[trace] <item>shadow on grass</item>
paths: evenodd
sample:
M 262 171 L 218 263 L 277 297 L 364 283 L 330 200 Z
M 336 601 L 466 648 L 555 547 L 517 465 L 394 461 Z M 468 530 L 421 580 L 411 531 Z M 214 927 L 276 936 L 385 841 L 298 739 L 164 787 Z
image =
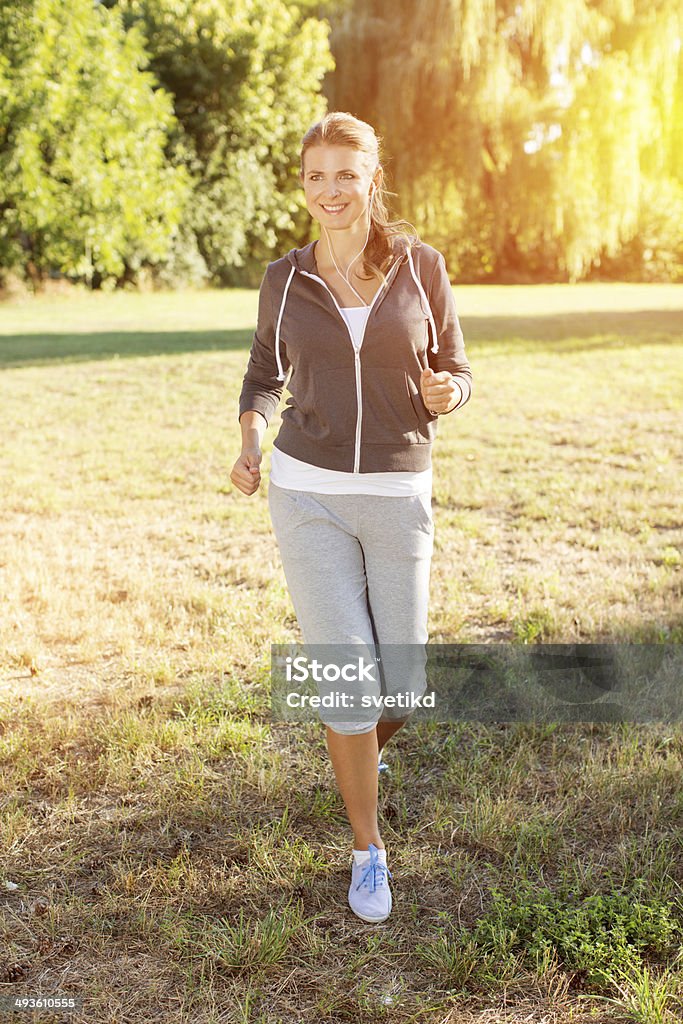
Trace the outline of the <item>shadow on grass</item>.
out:
M 662 309 L 658 310 L 582 312 L 535 315 L 475 317 L 461 317 L 461 323 L 466 341 L 486 341 L 487 346 L 491 343 L 508 343 L 513 340 L 540 344 L 543 349 L 553 348 L 562 352 L 632 347 L 647 343 L 666 344 L 683 339 L 683 309 Z
M 145 332 L 104 332 L 76 334 L 60 333 L 35 333 L 0 336 L 0 369 L 24 365 L 45 365 L 55 362 L 74 362 L 108 360 L 116 358 L 140 358 L 159 355 L 174 355 L 193 352 L 249 350 L 254 332 L 245 329 L 225 331 Z
M 519 340 L 521 347 L 561 353 L 627 348 L 645 344 L 669 344 L 683 339 L 683 310 L 646 310 L 634 312 L 609 312 L 519 316 L 461 317 L 461 323 L 466 342 L 484 342 L 487 347 Z M 224 331 L 132 332 L 60 333 L 31 333 L 0 336 L 0 367 L 7 368 L 20 365 L 44 365 L 55 361 L 62 362 L 132 358 L 206 351 L 248 351 L 253 337 L 253 329 Z

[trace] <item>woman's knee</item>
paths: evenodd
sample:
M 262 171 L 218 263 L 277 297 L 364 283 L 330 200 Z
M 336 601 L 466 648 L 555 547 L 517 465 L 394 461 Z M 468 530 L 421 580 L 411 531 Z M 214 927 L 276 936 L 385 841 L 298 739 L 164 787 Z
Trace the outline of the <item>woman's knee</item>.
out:
M 330 731 L 338 735 L 350 736 L 351 735 L 361 735 L 366 734 L 375 730 L 377 722 L 375 721 L 370 724 L 366 723 L 344 722 L 324 723 Z

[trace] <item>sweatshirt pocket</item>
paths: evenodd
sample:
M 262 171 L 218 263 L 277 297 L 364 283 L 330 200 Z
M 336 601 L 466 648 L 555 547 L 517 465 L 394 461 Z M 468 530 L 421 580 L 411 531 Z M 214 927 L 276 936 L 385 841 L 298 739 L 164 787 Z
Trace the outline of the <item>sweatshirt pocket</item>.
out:
M 390 445 L 403 443 L 413 443 L 417 441 L 418 420 L 411 398 L 407 373 L 402 368 L 392 367 L 362 366 L 362 442 L 368 444 L 383 444 Z
M 439 417 L 431 413 L 427 408 L 422 398 L 419 383 L 419 378 L 417 382 L 408 376 L 408 384 L 410 396 L 418 422 L 418 442 L 433 442 L 436 436 L 436 424 Z
M 329 445 L 348 445 L 353 443 L 356 428 L 357 406 L 355 375 L 352 367 L 321 370 L 304 379 L 292 377 L 290 384 L 291 397 L 287 399 L 282 415 L 309 439 Z

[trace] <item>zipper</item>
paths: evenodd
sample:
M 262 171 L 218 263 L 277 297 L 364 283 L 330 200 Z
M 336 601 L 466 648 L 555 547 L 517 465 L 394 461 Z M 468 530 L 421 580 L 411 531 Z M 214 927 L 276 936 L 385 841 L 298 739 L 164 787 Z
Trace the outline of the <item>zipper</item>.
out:
M 362 419 L 362 397 L 361 376 L 360 353 L 357 349 L 355 355 L 356 390 L 358 401 L 358 409 L 355 440 L 354 467 L 353 472 L 358 474 L 359 470 L 361 429 Z
M 346 326 L 354 352 L 355 362 L 355 373 L 357 404 L 357 416 L 354 451 L 354 463 L 353 474 L 359 473 L 362 412 L 362 387 L 360 353 L 365 333 L 373 308 L 378 297 L 388 286 L 388 276 L 375 294 L 365 320 L 358 349 L 354 343 L 353 333 L 341 310 L 333 293 L 324 280 L 318 276 L 300 269 L 303 275 L 321 283 L 331 296 L 342 320 Z

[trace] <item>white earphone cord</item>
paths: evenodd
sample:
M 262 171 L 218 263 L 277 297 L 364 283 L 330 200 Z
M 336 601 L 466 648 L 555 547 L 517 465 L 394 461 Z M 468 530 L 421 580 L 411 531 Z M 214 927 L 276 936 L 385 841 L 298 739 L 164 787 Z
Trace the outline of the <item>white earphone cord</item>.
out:
M 327 230 L 323 224 L 323 230 L 325 230 L 332 260 L 338 273 L 343 276 L 346 282 L 360 300 L 364 304 L 363 297 L 358 293 L 349 280 L 346 273 L 342 273 L 337 265 L 334 255 L 331 242 Z M 370 228 L 371 218 L 369 215 L 365 242 L 360 252 L 354 258 L 348 266 L 347 272 L 353 264 L 363 252 L 367 244 Z M 371 207 L 376 186 L 373 181 L 370 203 Z
M 338 273 L 343 276 L 349 286 L 354 292 L 364 305 L 365 304 L 362 296 L 360 296 L 349 280 L 346 274 L 342 274 L 337 265 L 334 256 L 332 247 L 327 230 L 323 224 L 323 228 L 328 236 L 328 244 L 334 265 Z M 368 227 L 365 242 L 361 250 L 351 262 L 348 267 L 349 271 L 353 264 L 363 252 L 367 244 L 369 233 L 371 219 L 369 216 L 368 221 Z M 371 207 L 376 186 L 373 181 L 370 203 Z M 437 416 L 440 414 L 436 411 L 431 409 L 428 411 L 433 415 Z

